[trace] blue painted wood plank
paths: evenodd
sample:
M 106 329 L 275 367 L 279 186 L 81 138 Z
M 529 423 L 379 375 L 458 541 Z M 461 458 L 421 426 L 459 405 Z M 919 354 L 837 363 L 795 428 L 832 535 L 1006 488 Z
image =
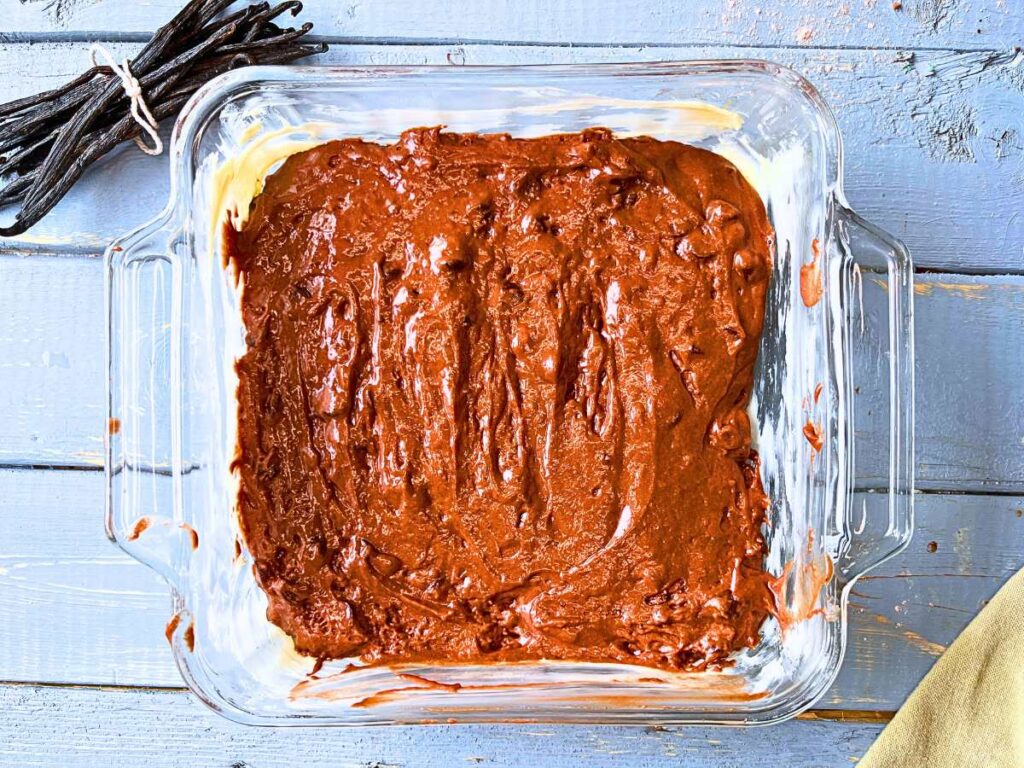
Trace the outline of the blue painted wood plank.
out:
M 0 414 L 0 464 L 47 465 L 101 468 L 103 463 L 103 436 L 106 425 L 104 354 L 103 264 L 99 255 L 44 256 L 3 253 L 0 248 Z
M 302 18 L 314 21 L 317 34 L 337 38 L 378 42 L 441 40 L 578 44 L 632 44 L 792 46 L 813 45 L 857 47 L 1006 47 L 1018 44 L 1024 33 L 1024 18 L 1014 0 L 902 0 L 898 9 L 891 0 L 791 0 L 785 3 L 760 0 L 689 0 L 684 5 L 667 2 L 630 3 L 619 0 L 591 0 L 585 4 L 569 0 L 483 0 L 468 3 L 457 0 L 313 0 L 307 3 Z M 171 18 L 181 5 L 180 0 L 29 0 L 9 8 L 4 19 L 4 32 L 20 35 L 79 35 L 104 31 L 147 33 Z
M 182 686 L 163 633 L 172 611 L 166 586 L 149 570 L 125 556 L 105 538 L 102 528 L 103 477 L 99 472 L 0 470 L 0 646 L 0 679 L 33 682 Z M 858 583 L 850 606 L 849 653 L 838 680 L 819 706 L 852 709 L 896 709 L 941 652 L 1020 564 L 1024 543 L 1024 496 L 967 496 L 940 494 L 919 497 L 917 530 L 911 548 Z M 865 494 L 856 503 L 883 504 L 881 496 Z
M 917 336 L 917 461 L 919 488 L 955 491 L 1024 491 L 1024 358 L 1007 351 L 1024 349 L 1024 277 L 919 275 L 916 300 Z M 101 467 L 105 419 L 105 393 L 102 266 L 98 258 L 65 255 L 0 255 L 0 382 L 0 464 Z M 889 426 L 884 391 L 865 386 L 857 397 L 859 420 L 857 438 L 866 446 L 885 446 Z M 866 343 L 880 360 L 886 340 L 885 294 L 876 282 L 867 279 L 864 287 Z M 857 463 L 859 487 L 878 487 L 886 481 L 887 459 L 884 451 L 864 451 Z M 870 360 L 862 360 L 854 376 L 869 383 L 875 375 Z
M 754 768 L 783 765 L 799 768 L 852 765 L 865 751 L 884 726 L 877 723 L 800 720 L 760 729 L 604 727 L 561 727 L 536 725 L 492 726 L 446 725 L 340 729 L 282 728 L 274 729 L 239 726 L 219 718 L 182 692 L 0 685 L 0 764 L 68 767 L 110 765 L 213 767 L 300 766 L 424 768 L 483 765 L 618 767 L 624 765 L 724 768 Z
M 755 53 L 796 69 L 817 85 L 835 112 L 845 140 L 846 190 L 852 205 L 869 220 L 906 241 L 918 267 L 960 272 L 1023 272 L 1024 263 L 1024 53 L 959 53 L 877 50 L 769 49 Z M 166 158 L 149 158 L 129 145 L 89 172 L 57 209 L 18 243 L 31 248 L 102 248 L 110 239 L 154 216 L 165 203 L 168 187 Z M 507 64 L 642 61 L 687 58 L 732 58 L 752 55 L 751 50 L 738 48 L 617 48 L 399 45 L 395 46 L 336 46 L 319 62 L 346 64 Z M 87 60 L 87 44 L 0 45 L 0 101 L 53 86 L 82 70 Z M 113 46 L 118 56 L 136 49 L 137 45 Z
M 1022 57 L 1006 49 L 1022 38 L 1024 14 L 1007 0 L 904 0 L 898 13 L 886 2 L 801 2 L 776 6 L 742 0 L 695 0 L 682 15 L 668 4 L 590 3 L 585 17 L 574 3 L 483 3 L 467 6 L 448 0 L 308 5 L 307 13 L 327 36 L 388 42 L 442 40 L 451 45 L 356 46 L 330 55 L 333 61 L 497 63 L 749 56 L 751 46 L 780 46 L 769 55 L 812 76 L 836 109 L 847 139 L 849 197 L 869 217 L 907 240 L 921 265 L 975 271 L 1021 271 L 1024 225 L 1021 216 Z M 308 765 L 443 765 L 510 761 L 545 764 L 834 765 L 853 763 L 882 727 L 875 724 L 799 722 L 759 731 L 531 728 L 527 726 L 299 732 L 244 729 L 217 720 L 182 693 L 5 686 L 0 688 L 0 764 L 91 765 L 108 762 L 111 748 L 122 762 L 152 765 L 292 765 L 299 754 Z M 906 690 L 1014 566 L 1019 552 L 1019 497 L 925 497 L 918 509 L 950 508 L 923 516 L 914 550 L 860 585 L 851 612 L 857 633 L 846 670 L 827 701 L 836 706 L 879 704 L 877 677 L 886 678 L 889 692 Z M 92 661 L 118 682 L 137 662 L 135 645 L 98 642 L 92 655 L 67 628 L 92 625 L 100 638 L 162 625 L 163 588 L 147 573 L 115 554 L 90 556 L 94 529 L 65 536 L 68 509 L 92 506 L 98 475 L 91 473 L 18 472 L 15 485 L 0 483 L 0 507 L 22 504 L 31 514 L 1 518 L 1 533 L 40 537 L 25 557 L 0 552 L 0 616 L 21 611 L 20 662 L 69 672 Z M 150 215 L 164 200 L 160 163 L 123 151 L 63 204 L 52 228 L 42 227 L 18 248 L 89 250 Z M 143 34 L 171 15 L 178 0 L 28 0 L 5 14 L 2 32 L 52 38 L 109 37 L 112 18 L 118 33 Z M 25 377 L 36 393 L 61 394 L 65 361 L 45 348 L 62 316 L 54 319 L 0 329 L 0 346 L 27 356 L 31 370 L 40 340 L 46 373 Z M 48 87 L 29 74 L 77 72 L 82 45 L 50 48 L 43 63 L 18 46 L 0 49 L 0 91 Z M 950 355 L 933 364 L 934 370 L 993 382 L 982 398 L 995 403 L 1004 371 L 993 321 L 1002 305 L 977 314 L 989 343 L 974 362 Z M 456 42 L 465 40 L 664 45 L 663 49 L 465 46 Z M 928 432 L 923 440 L 925 467 L 944 467 L 946 431 L 966 426 L 955 420 L 937 440 Z M 969 279 L 938 287 L 965 300 L 1007 281 Z M 24 413 L 13 431 L 51 447 L 50 434 Z M 882 48 L 996 48 L 962 54 L 881 50 Z M 946 302 L 942 334 L 950 331 L 964 304 Z M 980 455 L 966 475 L 992 477 L 989 458 Z M 51 414 L 74 436 L 76 411 Z M 961 393 L 948 389 L 938 407 L 959 406 Z M 0 646 L 0 671 L 15 657 Z M 954 478 L 966 466 L 955 463 L 943 469 Z M 832 51 L 831 46 L 868 47 L 870 51 Z M 88 446 L 73 461 L 94 461 Z M 982 425 L 1005 437 L 994 419 Z M 45 397 L 36 410 L 50 421 Z M 75 347 L 76 357 L 86 359 L 89 347 Z M 42 485 L 20 480 L 29 473 Z

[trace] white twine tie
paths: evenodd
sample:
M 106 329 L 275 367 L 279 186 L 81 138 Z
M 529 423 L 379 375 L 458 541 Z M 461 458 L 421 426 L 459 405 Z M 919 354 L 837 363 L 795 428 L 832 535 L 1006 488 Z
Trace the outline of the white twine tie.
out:
M 146 145 L 141 136 L 136 136 L 134 140 L 139 149 L 148 155 L 155 156 L 160 155 L 163 150 L 163 144 L 158 132 L 158 124 L 149 109 L 143 97 L 140 83 L 132 74 L 129 68 L 129 63 L 127 57 L 120 66 L 115 62 L 111 54 L 103 45 L 93 44 L 90 49 L 90 57 L 94 66 L 99 66 L 97 54 L 105 60 L 105 64 L 119 77 L 126 95 L 130 100 L 130 111 L 132 116 L 150 137 L 153 143 L 152 147 Z

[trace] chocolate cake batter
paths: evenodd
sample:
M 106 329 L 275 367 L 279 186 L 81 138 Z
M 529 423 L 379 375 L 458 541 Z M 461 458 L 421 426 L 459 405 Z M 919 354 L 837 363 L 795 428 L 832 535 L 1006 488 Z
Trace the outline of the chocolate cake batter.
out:
M 771 606 L 761 530 L 767 508 L 746 412 L 764 314 L 772 234 L 761 199 L 731 163 L 709 151 L 648 138 L 619 139 L 603 128 L 530 140 L 447 132 L 413 129 L 392 145 L 338 140 L 291 157 L 268 179 L 240 233 L 230 233 L 230 254 L 242 282 L 247 351 L 239 363 L 239 515 L 273 621 L 294 638 L 298 651 L 318 657 L 359 657 L 365 662 L 554 659 L 630 662 L 670 669 L 717 668 L 735 650 L 754 645 Z

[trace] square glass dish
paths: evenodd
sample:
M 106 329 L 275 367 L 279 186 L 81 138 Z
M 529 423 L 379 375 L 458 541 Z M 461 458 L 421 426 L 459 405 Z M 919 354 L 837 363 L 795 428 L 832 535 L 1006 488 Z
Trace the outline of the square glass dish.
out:
M 159 218 L 113 244 L 106 253 L 109 375 L 106 526 L 112 540 L 168 579 L 174 602 L 168 634 L 179 668 L 191 689 L 214 709 L 237 721 L 266 724 L 347 724 L 514 720 L 559 723 L 677 724 L 682 723 L 758 724 L 785 720 L 811 705 L 835 679 L 846 644 L 848 595 L 855 578 L 907 545 L 912 527 L 913 386 L 912 269 L 903 245 L 859 219 L 844 203 L 840 136 L 830 110 L 808 82 L 785 68 L 756 60 L 550 67 L 246 68 L 218 78 L 195 95 L 176 122 L 171 147 L 172 198 Z M 779 616 L 766 621 L 758 646 L 739 653 L 724 671 L 678 674 L 627 665 L 556 662 L 375 667 L 346 671 L 345 659 L 318 668 L 271 622 L 236 520 L 237 481 L 231 470 L 237 423 L 235 359 L 245 350 L 238 289 L 221 251 L 219 227 L 223 210 L 244 210 L 263 176 L 289 153 L 329 139 L 353 136 L 389 143 L 408 127 L 439 124 L 454 130 L 533 136 L 597 126 L 695 144 L 729 156 L 760 192 L 776 232 L 777 247 L 751 411 L 764 485 L 772 503 L 766 532 Z M 853 504 L 858 459 L 877 468 L 871 503 Z M 801 300 L 803 278 L 822 288 L 820 300 Z M 820 453 L 804 433 L 808 423 L 818 425 Z M 870 278 L 876 299 L 866 310 L 863 285 Z

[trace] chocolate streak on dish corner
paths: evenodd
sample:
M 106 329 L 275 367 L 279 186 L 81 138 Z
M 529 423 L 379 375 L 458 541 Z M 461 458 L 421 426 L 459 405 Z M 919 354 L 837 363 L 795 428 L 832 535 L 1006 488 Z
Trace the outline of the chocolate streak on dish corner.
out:
M 800 271 L 800 292 L 803 303 L 806 307 L 811 308 L 818 304 L 823 294 L 824 289 L 823 282 L 823 274 L 820 262 L 821 258 L 820 241 L 815 237 L 812 241 L 812 261 L 801 266 Z
M 128 536 L 128 541 L 135 541 L 151 526 L 151 519 L 147 516 L 142 516 L 136 520 Z
M 815 454 L 820 453 L 823 447 L 824 441 L 823 433 L 821 425 L 808 419 L 802 429 L 802 433 L 810 445 Z
M 640 664 L 674 670 L 720 669 L 734 651 L 757 644 L 760 627 L 775 605 L 764 569 L 766 499 L 746 412 L 764 316 L 772 234 L 760 197 L 727 160 L 703 149 L 646 138 L 618 139 L 605 129 L 525 140 L 499 135 L 449 134 L 436 128 L 410 130 L 390 146 L 353 139 L 331 142 L 290 157 L 267 181 L 241 231 L 225 239 L 240 278 L 247 351 L 238 362 L 239 513 L 259 582 L 269 597 L 268 617 L 294 638 L 297 651 L 320 658 L 356 657 L 366 664 L 424 661 L 468 662 L 549 659 Z
M 165 627 L 165 637 L 170 645 L 173 641 L 173 637 L 181 621 L 181 613 L 175 613 L 167 623 Z
M 476 684 L 446 683 L 420 675 L 395 671 L 395 676 L 411 684 L 380 689 L 349 704 L 354 708 L 370 708 L 403 700 L 428 692 L 456 693 L 462 691 L 484 692 L 539 690 L 553 691 L 562 687 L 563 683 L 554 681 L 510 683 Z M 347 699 L 352 695 L 348 689 L 324 686 L 352 670 L 351 666 L 326 678 L 315 678 L 312 673 L 294 685 L 289 695 L 290 700 L 314 699 L 325 701 Z M 628 692 L 615 693 L 611 690 L 608 694 L 596 695 L 591 692 L 567 693 L 557 697 L 556 701 L 571 702 L 606 703 L 620 706 L 651 707 L 650 697 Z M 747 690 L 741 677 L 723 677 L 716 682 L 714 697 L 723 701 L 754 701 L 768 696 L 768 691 Z M 643 683 L 648 686 L 673 688 L 675 684 L 671 679 L 640 677 L 634 680 L 613 678 L 607 681 L 612 690 L 615 684 Z M 426 706 L 423 711 L 441 714 L 467 714 L 481 711 L 481 707 L 445 705 L 432 707 Z M 686 672 L 672 672 L 677 676 Z
M 783 632 L 787 632 L 795 625 L 819 615 L 826 615 L 826 611 L 820 604 L 821 590 L 832 580 L 835 571 L 833 559 L 825 553 L 819 558 L 813 558 L 798 566 L 796 560 L 791 560 L 786 563 L 778 576 L 770 578 L 768 583 L 774 599 L 773 612 Z M 812 549 L 810 542 L 807 549 Z
M 178 527 L 189 535 L 191 547 L 193 551 L 197 550 L 199 546 L 199 535 L 194 527 L 187 523 L 181 523 Z

